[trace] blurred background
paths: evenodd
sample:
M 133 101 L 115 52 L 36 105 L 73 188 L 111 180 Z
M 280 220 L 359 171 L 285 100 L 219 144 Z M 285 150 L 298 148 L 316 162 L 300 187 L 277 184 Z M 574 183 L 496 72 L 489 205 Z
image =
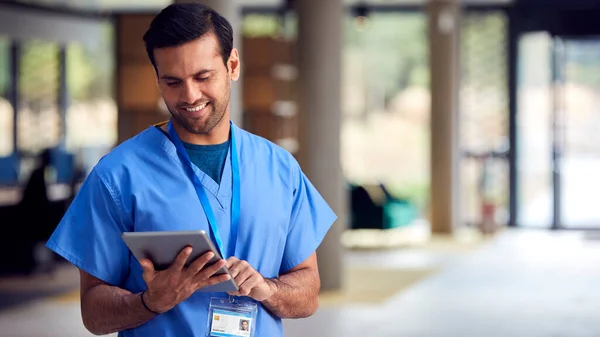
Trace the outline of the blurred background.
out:
M 322 282 L 321 309 L 312 318 L 285 322 L 287 336 L 599 336 L 600 322 L 595 318 L 599 303 L 600 217 L 596 196 L 600 183 L 600 2 L 591 0 L 203 0 L 231 21 L 242 60 L 242 76 L 232 90 L 232 120 L 243 128 L 277 143 L 296 156 L 310 179 L 340 217 L 318 250 Z M 119 143 L 169 117 L 158 92 L 153 68 L 146 55 L 142 37 L 152 19 L 170 0 L 6 0 L 0 2 L 0 225 L 0 336 L 89 336 L 79 319 L 78 273 L 43 246 L 86 177 L 99 159 Z

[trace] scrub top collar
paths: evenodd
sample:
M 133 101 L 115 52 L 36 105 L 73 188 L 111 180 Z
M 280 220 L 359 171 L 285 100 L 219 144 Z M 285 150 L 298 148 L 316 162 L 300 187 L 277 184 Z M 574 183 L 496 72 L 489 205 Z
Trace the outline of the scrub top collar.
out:
M 231 159 L 231 146 L 227 153 L 227 154 L 221 177 L 221 184 L 219 184 L 208 175 L 196 166 L 192 165 L 194 171 L 199 178 L 206 191 L 216 197 L 222 209 L 229 208 L 228 206 L 232 193 L 232 182 Z M 163 139 L 160 143 L 161 149 L 165 152 L 180 165 L 185 166 L 186 164 L 182 162 L 177 154 L 177 150 L 174 144 L 167 136 L 168 134 L 163 133 L 164 129 L 159 130 L 157 127 L 161 127 L 163 125 L 167 125 L 168 121 L 157 124 L 153 128 L 158 136 Z M 237 126 L 233 123 L 230 123 L 231 127 L 231 132 L 235 132 L 237 146 L 239 149 L 239 145 L 242 140 L 237 130 Z M 240 170 L 242 165 L 240 159 Z M 238 148 L 238 158 L 240 157 Z M 184 177 L 183 178 L 188 179 L 188 177 Z

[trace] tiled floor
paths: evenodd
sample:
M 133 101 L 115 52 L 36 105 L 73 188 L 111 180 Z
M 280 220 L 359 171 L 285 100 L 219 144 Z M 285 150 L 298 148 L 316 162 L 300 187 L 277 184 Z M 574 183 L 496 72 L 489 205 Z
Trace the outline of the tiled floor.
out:
M 288 336 L 378 336 L 382 337 L 403 336 L 453 337 L 476 336 L 497 337 L 532 336 L 549 337 L 600 336 L 600 322 L 597 318 L 600 306 L 600 241 L 585 241 L 581 232 L 554 233 L 540 232 L 506 232 L 493 242 L 476 252 L 459 259 L 438 274 L 393 297 L 385 304 L 377 308 L 361 308 L 353 307 L 336 310 L 325 310 L 304 322 L 288 322 Z
M 579 337 L 600 335 L 600 267 L 600 241 L 585 240 L 582 232 L 506 231 L 480 248 L 471 252 L 427 251 L 413 250 L 378 252 L 354 252 L 346 255 L 349 266 L 378 264 L 386 268 L 412 268 L 425 265 L 437 267 L 439 271 L 396 294 L 391 294 L 387 301 L 377 304 L 343 302 L 338 307 L 325 306 L 309 319 L 285 321 L 286 337 L 324 336 L 371 336 L 390 337 L 394 336 L 497 337 Z M 21 336 L 33 337 L 52 336 L 90 336 L 81 325 L 77 300 L 65 298 L 37 302 L 13 310 L 0 313 L 0 336 L 12 337 Z

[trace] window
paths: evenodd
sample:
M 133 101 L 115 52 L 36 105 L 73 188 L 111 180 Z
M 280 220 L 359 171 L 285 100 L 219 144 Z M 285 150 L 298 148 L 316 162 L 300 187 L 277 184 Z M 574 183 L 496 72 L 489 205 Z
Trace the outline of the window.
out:
M 19 79 L 18 130 L 18 149 L 27 155 L 35 155 L 47 148 L 55 147 L 59 142 L 60 138 L 61 126 L 58 103 L 59 83 L 59 46 L 54 43 L 38 40 L 30 40 L 21 44 Z
M 117 108 L 114 95 L 114 33 L 111 24 L 106 24 L 102 35 L 94 39 L 97 43 L 86 45 L 72 43 L 67 47 L 66 56 L 67 90 L 69 99 L 67 108 L 66 125 L 66 147 L 69 152 L 75 152 L 82 148 L 90 149 L 97 149 L 102 152 L 111 148 L 117 142 Z
M 11 69 L 10 54 L 11 44 L 9 39 L 0 36 L 0 157 L 5 157 L 11 154 L 14 146 L 13 141 L 14 110 L 8 97 L 11 89 Z
M 345 176 L 351 184 L 361 185 L 384 184 L 393 195 L 409 202 L 424 217 L 429 190 L 429 166 L 430 104 L 427 26 L 426 16 L 422 13 L 371 13 L 365 21 L 348 16 L 344 23 L 343 65 L 342 72 L 342 163 Z
M 464 12 L 462 19 L 460 48 L 461 54 L 460 68 L 461 72 L 460 101 L 460 148 L 466 155 L 460 162 L 461 182 L 461 205 L 466 224 L 479 224 L 482 219 L 482 205 L 494 205 L 496 220 L 504 225 L 508 222 L 509 168 L 507 157 L 509 146 L 508 110 L 507 45 L 507 18 L 503 12 Z M 498 156 L 491 157 L 492 152 Z

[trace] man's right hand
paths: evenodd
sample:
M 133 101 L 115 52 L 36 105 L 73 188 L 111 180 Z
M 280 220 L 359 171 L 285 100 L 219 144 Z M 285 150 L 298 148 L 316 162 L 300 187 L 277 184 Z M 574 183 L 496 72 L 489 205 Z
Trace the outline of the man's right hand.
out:
M 206 253 L 199 257 L 187 267 L 184 267 L 192 251 L 192 247 L 186 247 L 179 254 L 174 262 L 168 269 L 160 271 L 156 271 L 152 262 L 148 259 L 144 259 L 140 261 L 143 268 L 143 278 L 147 285 L 148 289 L 144 297 L 147 306 L 153 311 L 160 313 L 168 311 L 175 306 L 189 297 L 198 289 L 226 281 L 231 277 L 227 274 L 213 275 L 219 270 L 226 265 L 226 260 L 221 260 L 207 267 L 207 263 L 213 258 L 214 254 L 211 252 Z

